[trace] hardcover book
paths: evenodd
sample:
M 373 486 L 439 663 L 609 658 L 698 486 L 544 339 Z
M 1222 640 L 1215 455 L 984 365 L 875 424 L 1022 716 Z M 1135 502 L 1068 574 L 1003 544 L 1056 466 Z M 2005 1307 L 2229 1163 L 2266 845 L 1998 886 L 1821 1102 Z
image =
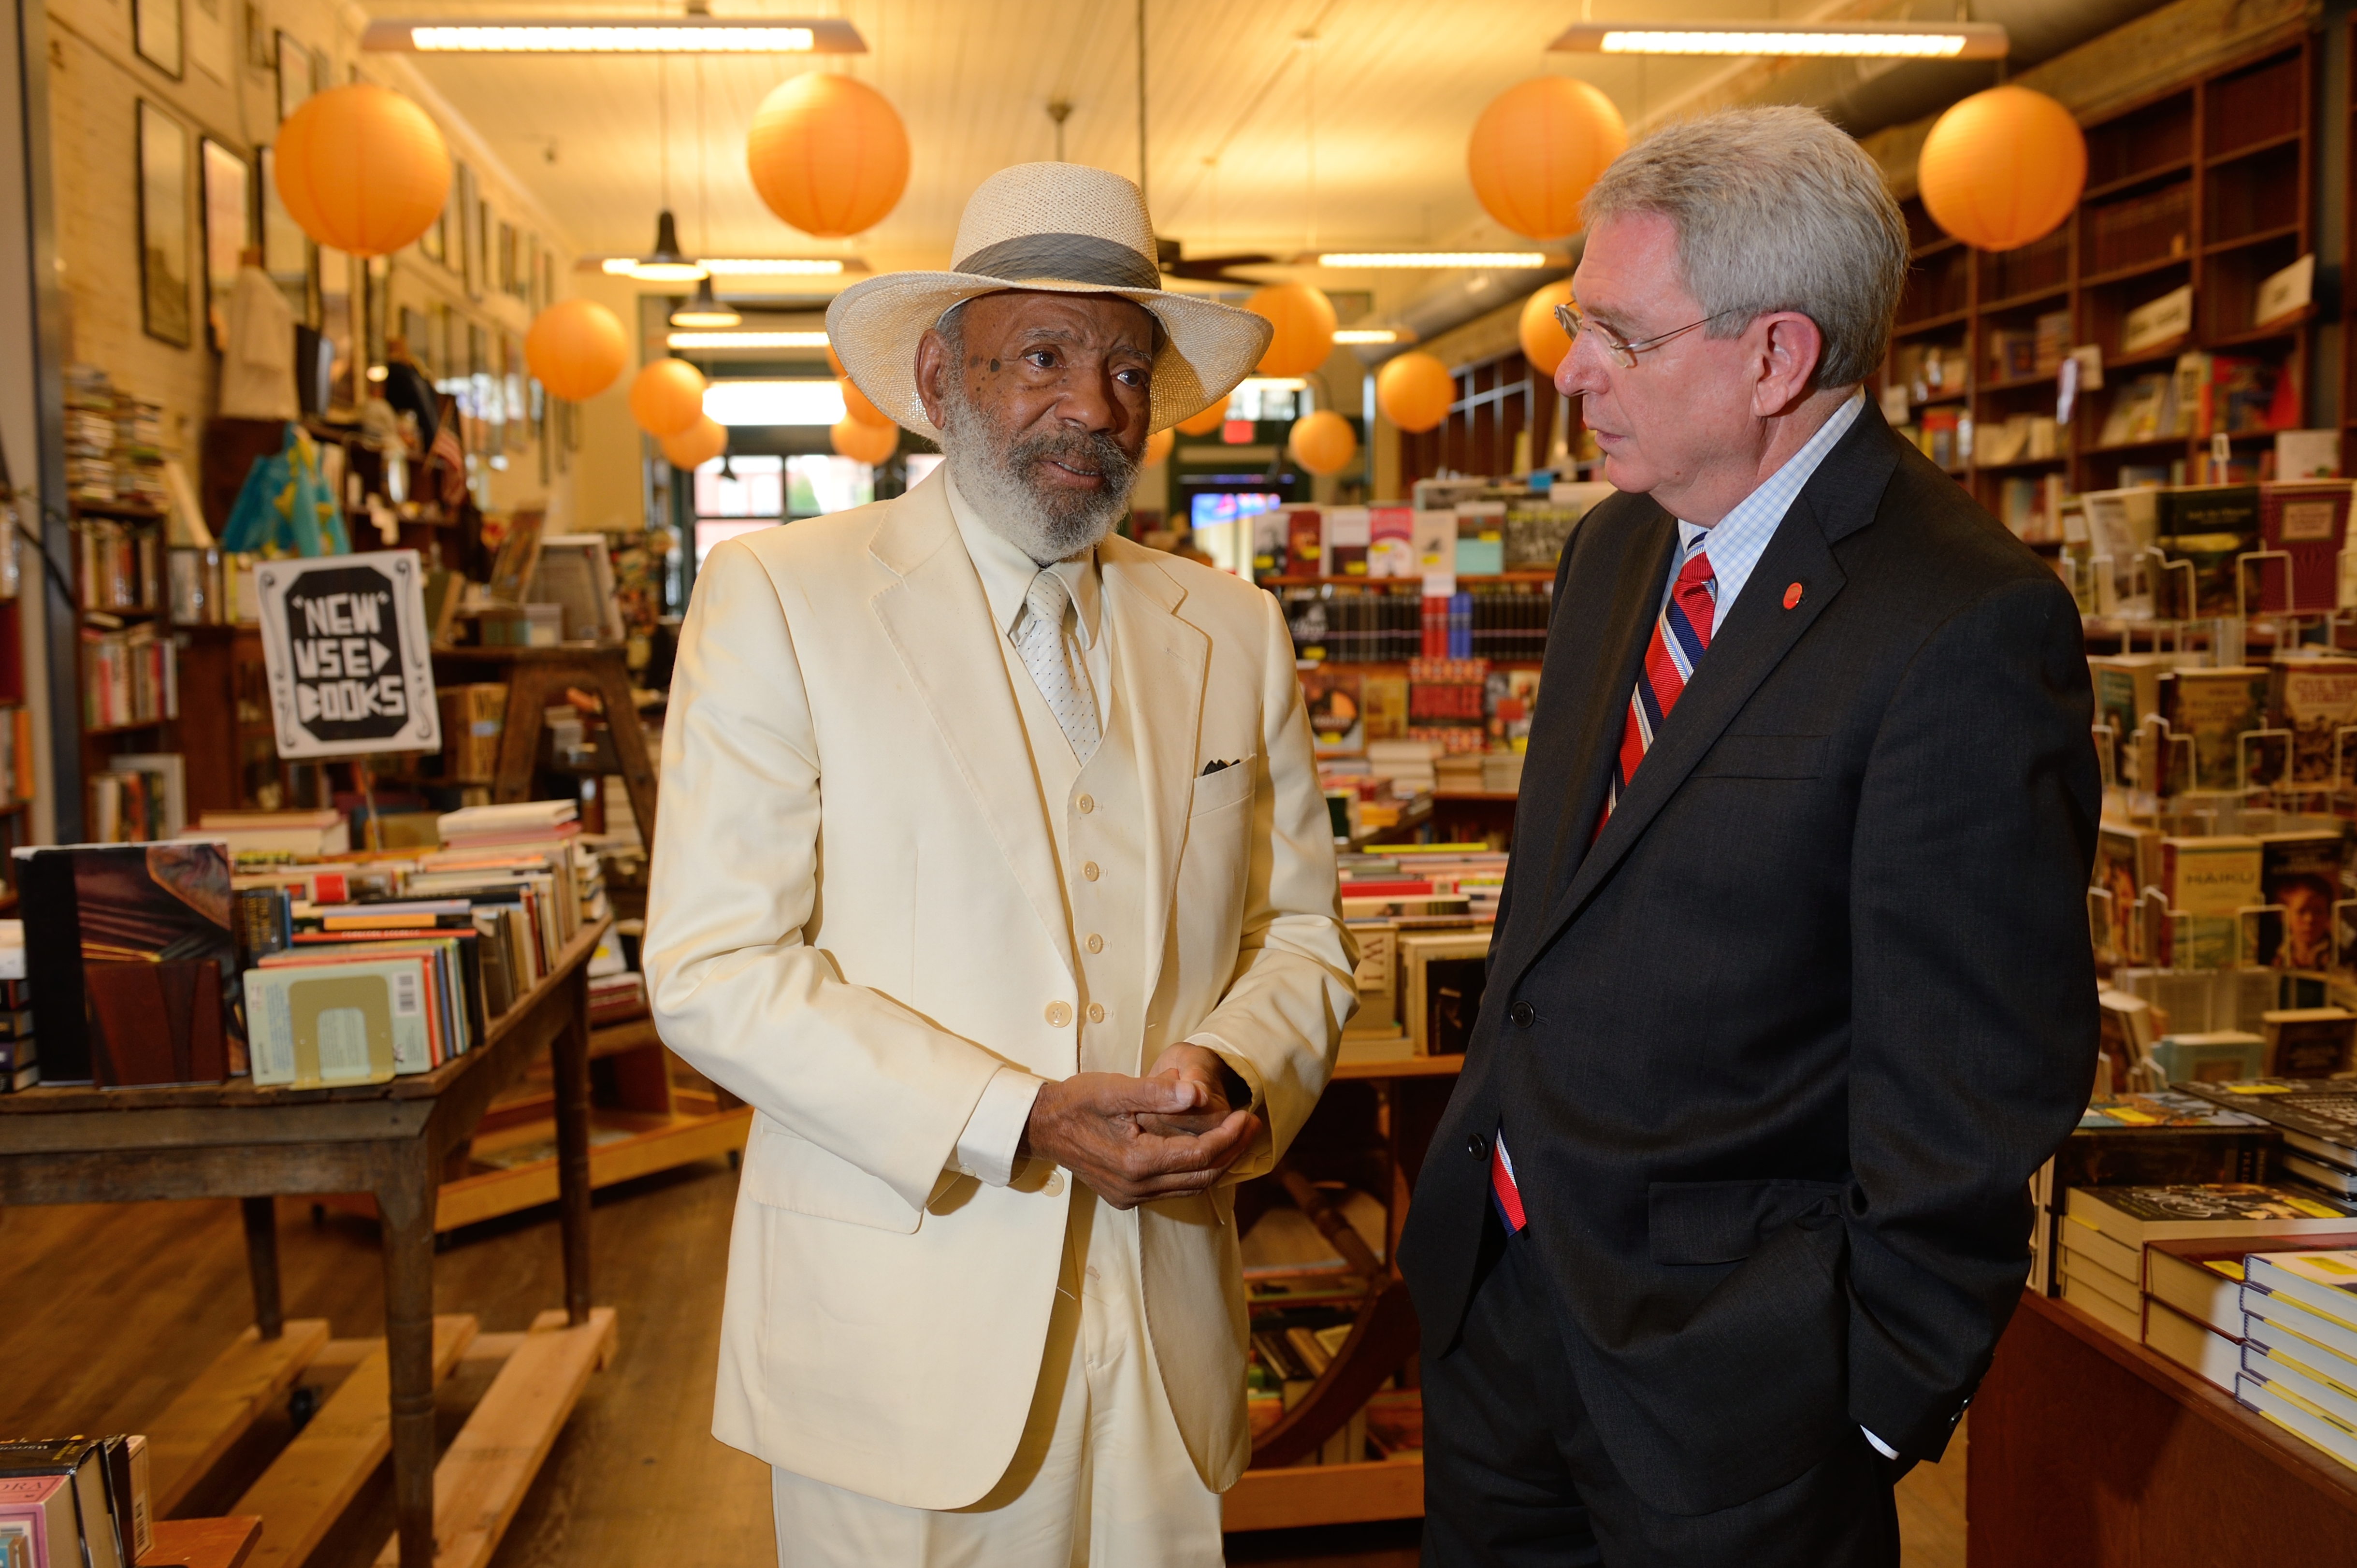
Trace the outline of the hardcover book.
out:
M 2066 1214 L 2082 1219 L 2116 1240 L 2139 1250 L 2150 1241 L 2229 1234 L 2263 1236 L 2293 1235 L 2352 1229 L 2357 1208 L 2283 1187 L 2251 1184 L 2202 1184 L 2195 1185 L 2114 1187 L 2072 1187 L 2068 1194 Z
M 2340 553 L 2345 543 L 2352 489 L 2346 480 L 2263 482 L 2258 488 L 2261 543 L 2266 551 L 2282 553 L 2288 560 L 2262 560 L 2256 569 L 2263 588 L 2258 607 L 2269 613 L 2292 611 L 2314 614 L 2332 611 L 2339 604 Z
M 95 1082 L 102 1063 L 111 1074 L 132 1063 L 178 1062 L 180 1050 L 162 1016 L 100 1008 L 88 1001 L 90 966 L 105 964 L 210 963 L 217 967 L 216 988 L 229 1072 L 242 1071 L 243 1036 L 231 1008 L 240 967 L 231 918 L 231 886 L 228 852 L 220 842 L 177 841 L 148 844 L 32 847 L 14 850 L 22 905 L 28 972 L 38 976 L 46 1002 L 38 1009 L 44 1082 Z

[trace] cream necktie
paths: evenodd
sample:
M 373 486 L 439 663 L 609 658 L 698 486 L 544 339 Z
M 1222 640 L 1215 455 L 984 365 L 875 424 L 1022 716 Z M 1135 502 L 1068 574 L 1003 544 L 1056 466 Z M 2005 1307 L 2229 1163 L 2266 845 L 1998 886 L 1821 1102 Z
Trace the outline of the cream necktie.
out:
M 1016 636 L 1017 648 L 1045 702 L 1057 719 L 1082 767 L 1087 766 L 1101 741 L 1098 710 L 1080 660 L 1076 639 L 1064 631 L 1065 612 L 1071 601 L 1068 586 L 1053 570 L 1040 569 L 1027 590 L 1025 613 Z

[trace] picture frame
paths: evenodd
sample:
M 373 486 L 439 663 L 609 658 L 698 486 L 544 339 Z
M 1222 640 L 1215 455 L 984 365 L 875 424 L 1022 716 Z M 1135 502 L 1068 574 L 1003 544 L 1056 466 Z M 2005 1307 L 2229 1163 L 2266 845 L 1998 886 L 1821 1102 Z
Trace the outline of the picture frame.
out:
M 138 232 L 143 331 L 148 336 L 177 348 L 188 349 L 194 341 L 191 303 L 190 166 L 188 126 L 160 105 L 144 98 L 137 100 L 135 124 Z
M 185 21 L 182 0 L 133 0 L 133 43 L 137 56 L 177 81 L 183 77 L 185 62 Z
M 1397 940 L 1402 1019 L 1416 1056 L 1462 1054 L 1478 1012 L 1491 931 L 1484 930 L 1403 933 Z
M 256 171 L 264 269 L 280 288 L 299 323 L 316 326 L 311 283 L 314 265 L 314 244 L 288 213 L 279 197 L 273 174 L 274 149 L 265 147 L 257 150 Z
M 457 244 L 459 254 L 454 271 L 458 273 L 470 297 L 479 297 L 479 274 L 477 257 L 477 233 L 480 217 L 475 193 L 475 176 L 469 165 L 460 162 L 456 165 L 452 188 L 457 210 L 458 221 L 455 232 L 448 237 Z
M 447 266 L 447 228 L 448 220 L 448 206 L 447 200 L 445 206 L 435 217 L 415 242 L 421 255 L 441 265 Z
M 314 70 L 311 51 L 287 32 L 281 30 L 274 35 L 274 59 L 278 119 L 283 122 L 305 102 L 314 91 Z
M 199 140 L 200 210 L 202 217 L 206 315 L 210 342 L 217 351 L 227 349 L 226 309 L 246 248 L 253 244 L 253 197 L 251 168 L 240 154 L 208 135 Z

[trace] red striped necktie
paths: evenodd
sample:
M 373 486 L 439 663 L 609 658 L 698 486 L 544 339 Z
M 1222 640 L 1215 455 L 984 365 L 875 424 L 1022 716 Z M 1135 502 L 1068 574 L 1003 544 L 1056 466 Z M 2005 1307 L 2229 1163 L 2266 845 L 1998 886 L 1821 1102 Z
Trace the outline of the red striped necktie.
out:
M 1698 547 L 1684 564 L 1657 618 L 1630 703 L 1617 762 L 1594 832 L 1599 837 L 1620 797 L 1626 789 L 1709 645 L 1715 616 L 1715 577 L 1706 552 Z M 1520 1233 L 1526 1222 L 1525 1210 L 1513 1173 L 1501 1123 L 1492 1143 L 1490 1175 L 1492 1202 L 1509 1235 Z

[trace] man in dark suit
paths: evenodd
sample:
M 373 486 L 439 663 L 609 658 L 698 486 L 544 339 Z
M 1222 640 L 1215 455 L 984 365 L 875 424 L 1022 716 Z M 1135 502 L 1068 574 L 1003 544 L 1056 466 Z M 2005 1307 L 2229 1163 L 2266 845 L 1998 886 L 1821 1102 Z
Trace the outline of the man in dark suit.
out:
M 2074 603 L 2051 571 L 1886 424 L 1859 389 L 1883 356 L 1909 254 L 1905 224 L 1863 151 L 1810 111 L 1731 111 L 1669 128 L 1622 156 L 1592 190 L 1558 390 L 1579 398 L 1620 495 L 1595 509 L 1566 548 L 1484 1003 L 1460 1080 L 1420 1176 L 1401 1251 L 1424 1328 L 1428 1564 L 1897 1564 L 1892 1484 L 1910 1464 L 1941 1455 L 2018 1296 L 2031 1224 L 2025 1183 L 2085 1104 L 2096 1044 L 2095 987 L 2083 902 L 2100 800 L 2089 684 Z

